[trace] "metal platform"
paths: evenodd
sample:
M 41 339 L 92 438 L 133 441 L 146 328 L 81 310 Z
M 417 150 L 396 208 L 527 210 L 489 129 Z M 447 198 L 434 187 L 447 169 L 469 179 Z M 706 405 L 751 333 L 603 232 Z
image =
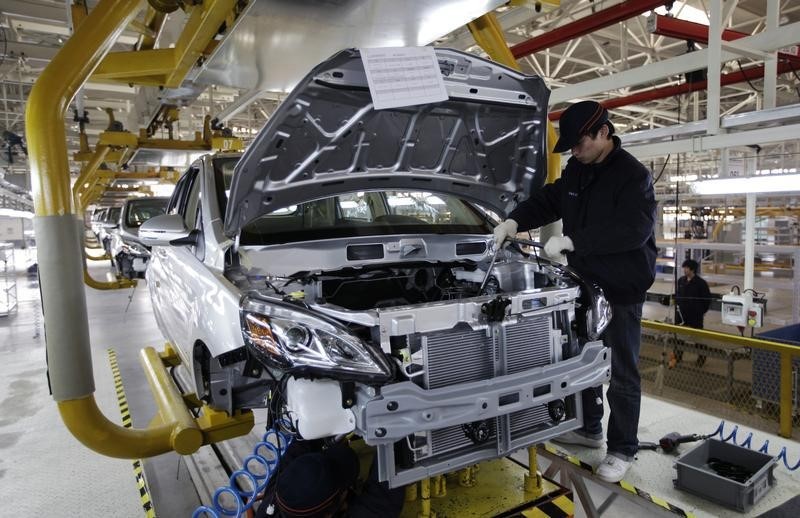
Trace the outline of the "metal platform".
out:
M 523 450 L 506 459 L 481 464 L 475 475 L 476 487 L 466 488 L 460 486 L 456 475 L 448 476 L 446 495 L 437 497 L 433 481 L 429 507 L 440 516 L 559 516 L 555 500 L 562 496 L 571 500 L 574 494 L 574 510 L 562 516 L 650 516 L 739 517 L 756 516 L 782 503 L 800 492 L 800 470 L 791 473 L 781 465 L 775 471 L 778 484 L 748 513 L 739 513 L 674 488 L 672 481 L 676 476 L 673 466 L 676 456 L 650 451 L 642 451 L 623 482 L 616 484 L 603 482 L 593 475 L 592 469 L 603 457 L 605 451 L 573 446 L 547 444 L 539 447 L 539 466 L 545 478 L 545 491 L 540 499 L 523 491 L 523 480 L 527 467 L 527 453 Z M 227 484 L 227 476 L 219 459 L 236 469 L 263 431 L 263 420 L 257 416 L 256 428 L 250 435 L 218 444 L 213 451 L 207 446 L 191 457 L 186 457 L 201 501 L 207 502 L 218 485 Z M 643 400 L 639 434 L 641 440 L 655 440 L 672 431 L 684 433 L 712 433 L 719 423 L 717 418 L 646 396 Z M 800 458 L 800 443 L 756 430 L 753 444 L 769 439 L 776 454 L 781 446 L 787 446 L 789 458 L 793 462 Z M 410 502 L 401 515 L 406 518 L 418 516 L 419 502 Z M 679 453 L 687 451 L 694 445 L 689 444 L 680 446 Z M 557 514 L 547 514 L 542 508 Z M 563 497 L 558 504 L 566 504 Z
M 693 448 L 693 444 L 680 445 L 677 454 L 666 454 L 654 451 L 640 451 L 635 462 L 622 482 L 618 484 L 605 483 L 593 475 L 591 468 L 599 463 L 605 455 L 604 449 L 593 449 L 577 446 L 559 444 L 555 447 L 540 448 L 540 467 L 546 476 L 556 479 L 563 485 L 575 491 L 576 516 L 694 516 L 698 518 L 713 517 L 740 517 L 757 516 L 779 505 L 800 493 L 800 470 L 790 472 L 781 462 L 775 470 L 776 484 L 748 513 L 740 513 L 691 494 L 675 489 L 673 479 L 677 477 L 674 465 L 677 456 Z M 714 432 L 720 422 L 720 418 L 686 408 L 646 395 L 642 399 L 639 433 L 639 441 L 656 441 L 670 432 L 709 434 Z M 740 427 L 738 443 L 742 442 L 748 432 L 753 431 L 753 448 L 759 448 L 765 440 L 769 440 L 771 454 L 777 454 L 785 445 L 790 464 L 800 461 L 800 443 L 765 432 Z M 726 436 L 736 423 L 727 423 L 725 428 Z

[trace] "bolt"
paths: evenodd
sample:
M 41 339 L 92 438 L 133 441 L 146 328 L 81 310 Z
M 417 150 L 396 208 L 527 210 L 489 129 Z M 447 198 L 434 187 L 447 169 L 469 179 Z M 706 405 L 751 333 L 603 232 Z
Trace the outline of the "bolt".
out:
M 385 436 L 387 432 L 385 428 L 377 428 L 375 431 L 375 436 L 380 438 Z

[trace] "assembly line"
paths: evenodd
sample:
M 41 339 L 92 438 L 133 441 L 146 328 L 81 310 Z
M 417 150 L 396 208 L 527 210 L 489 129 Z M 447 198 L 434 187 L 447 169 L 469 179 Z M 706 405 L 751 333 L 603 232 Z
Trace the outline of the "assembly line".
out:
M 795 516 L 800 510 L 800 445 L 797 441 L 800 356 L 800 187 L 799 8 L 788 1 L 552 0 L 316 3 L 291 5 L 269 0 L 7 1 L 0 2 L 0 79 L 4 150 L 0 183 L 0 362 L 5 389 L 0 404 L 0 483 L 13 514 L 222 517 Z

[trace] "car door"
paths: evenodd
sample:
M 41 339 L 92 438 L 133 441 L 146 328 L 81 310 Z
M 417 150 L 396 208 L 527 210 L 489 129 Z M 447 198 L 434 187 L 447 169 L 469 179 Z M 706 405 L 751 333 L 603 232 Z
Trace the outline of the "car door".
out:
M 181 348 L 185 347 L 189 339 L 180 320 L 181 312 L 176 309 L 176 304 L 181 304 L 185 290 L 184 281 L 180 273 L 183 270 L 175 253 L 183 247 L 175 246 L 155 246 L 152 250 L 150 262 L 147 272 L 147 278 L 150 285 L 151 298 L 155 316 L 166 339 Z M 167 208 L 167 214 L 182 214 L 190 190 L 197 175 L 197 167 L 191 167 L 179 180 L 172 195 Z

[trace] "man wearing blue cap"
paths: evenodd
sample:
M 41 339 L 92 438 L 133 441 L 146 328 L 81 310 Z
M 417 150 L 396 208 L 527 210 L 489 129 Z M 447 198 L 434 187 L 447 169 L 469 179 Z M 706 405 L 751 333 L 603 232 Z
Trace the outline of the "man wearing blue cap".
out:
M 610 385 L 607 393 L 610 411 L 607 435 L 607 455 L 595 471 L 602 480 L 617 482 L 622 479 L 633 461 L 638 448 L 637 434 L 641 396 L 640 376 L 638 369 L 642 308 L 646 292 L 654 280 L 656 251 L 654 229 L 656 205 L 650 171 L 623 148 L 605 109 L 596 101 L 584 101 L 571 105 L 560 118 L 559 139 L 553 151 L 562 152 L 571 151 L 572 155 L 558 180 L 544 187 L 519 204 L 494 232 L 496 246 L 501 246 L 509 236 L 562 219 L 564 235 L 551 237 L 545 245 L 545 251 L 552 259 L 565 253 L 569 264 L 586 279 L 600 285 L 612 306 L 613 317 L 603 336 L 604 344 L 612 349 L 612 367 Z M 597 448 L 602 447 L 602 387 L 596 387 L 582 392 L 584 425 L 582 429 L 562 435 L 557 441 Z

